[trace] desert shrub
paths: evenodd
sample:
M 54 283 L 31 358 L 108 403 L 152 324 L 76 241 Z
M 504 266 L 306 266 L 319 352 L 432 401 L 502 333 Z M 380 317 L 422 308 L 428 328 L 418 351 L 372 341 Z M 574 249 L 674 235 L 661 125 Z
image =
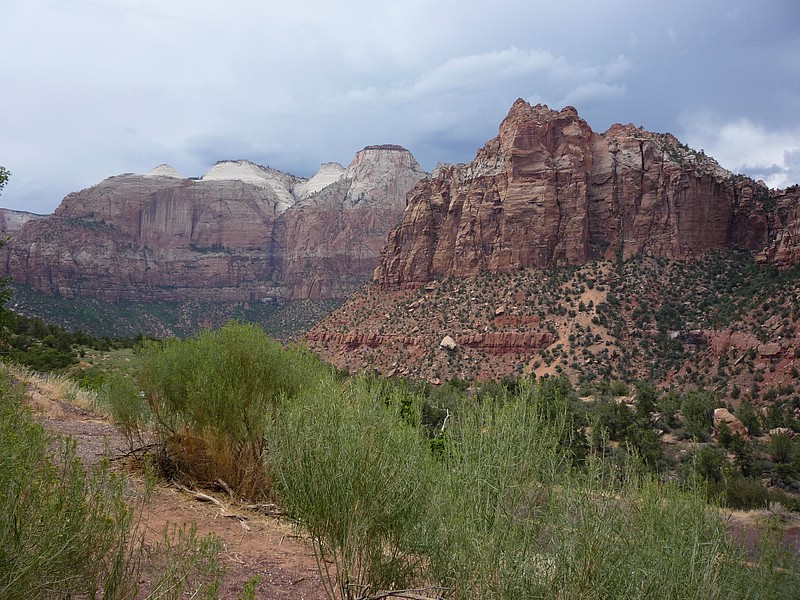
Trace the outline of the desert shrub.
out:
M 21 395 L 4 376 L 0 382 L 0 599 L 16 600 L 20 598 L 102 598 L 106 600 L 131 600 L 140 597 L 142 573 L 146 570 L 153 584 L 147 598 L 177 599 L 188 592 L 215 599 L 222 573 L 217 558 L 219 543 L 213 538 L 199 538 L 194 530 L 166 532 L 163 541 L 150 548 L 145 547 L 139 526 L 142 506 L 128 506 L 124 500 L 125 484 L 122 478 L 112 473 L 107 462 L 88 470 L 76 456 L 76 444 L 70 439 L 52 439 L 21 404 Z
M 380 385 L 369 377 L 342 382 L 329 378 L 300 401 L 283 407 L 276 424 L 272 457 L 282 501 L 290 514 L 310 535 L 329 597 L 346 599 L 366 596 L 366 592 L 406 588 L 421 583 L 424 553 L 420 526 L 430 501 L 435 464 L 423 428 L 410 424 L 408 420 L 419 422 L 420 401 L 398 386 Z
M 707 491 L 709 499 L 715 500 L 727 508 L 745 510 L 764 509 L 768 507 L 769 499 L 769 494 L 760 481 L 736 474 L 732 475 L 716 481 L 709 481 Z
M 4 380 L 0 411 L 0 598 L 45 597 L 57 590 L 63 595 L 98 592 L 114 567 L 114 557 L 123 555 L 129 516 L 122 499 L 122 483 L 105 468 L 88 474 L 76 457 L 74 443 L 63 441 L 57 443 L 57 450 L 51 455 L 48 447 L 49 441 L 44 431 L 21 406 L 20 395 L 9 389 L 9 383 Z
M 504 403 L 474 405 L 472 409 L 462 409 L 450 432 L 442 463 L 446 470 L 437 477 L 436 502 L 427 510 L 429 538 L 434 541 L 430 551 L 430 580 L 452 589 L 453 598 L 574 598 L 749 597 L 766 591 L 765 597 L 780 597 L 799 582 L 795 576 L 784 579 L 770 562 L 756 575 L 744 563 L 741 551 L 732 541 L 718 513 L 706 503 L 702 487 L 681 490 L 647 473 L 630 454 L 621 453 L 621 461 L 607 461 L 604 456 L 590 457 L 582 466 L 575 466 L 559 441 L 568 425 L 566 418 L 552 419 L 551 407 L 542 406 L 536 386 L 529 386 Z
M 303 349 L 283 349 L 279 343 L 270 339 L 258 326 L 232 323 L 216 331 L 205 331 L 190 339 L 146 343 L 142 346 L 139 384 L 152 416 L 153 431 L 161 446 L 161 465 L 168 475 L 189 477 L 201 483 L 222 479 L 242 497 L 255 498 L 269 493 L 270 477 L 264 459 L 268 449 L 268 429 L 282 399 L 295 396 L 304 386 L 312 384 L 324 369 L 315 357 Z
M 484 402 L 462 408 L 449 433 L 447 447 L 442 457 L 444 472 L 438 477 L 437 502 L 428 510 L 428 524 L 433 541 L 430 562 L 433 580 L 454 590 L 454 598 L 510 598 L 533 597 L 542 593 L 543 579 L 540 574 L 549 557 L 534 543 L 547 527 L 543 517 L 552 502 L 556 472 L 570 468 L 571 460 L 568 454 L 560 450 L 561 433 L 568 429 L 565 423 L 566 403 L 553 394 L 545 404 L 530 402 L 533 386 L 527 385 L 518 396 L 502 402 Z
M 147 429 L 152 421 L 152 414 L 139 388 L 134 381 L 119 374 L 115 374 L 104 381 L 98 395 L 99 402 L 110 410 L 113 420 L 125 436 L 131 451 L 144 446 L 144 440 L 147 435 Z
M 771 435 L 769 441 L 769 452 L 772 456 L 775 462 L 779 463 L 788 464 L 792 462 L 795 451 L 793 439 L 787 434 L 781 433 L 779 434 Z

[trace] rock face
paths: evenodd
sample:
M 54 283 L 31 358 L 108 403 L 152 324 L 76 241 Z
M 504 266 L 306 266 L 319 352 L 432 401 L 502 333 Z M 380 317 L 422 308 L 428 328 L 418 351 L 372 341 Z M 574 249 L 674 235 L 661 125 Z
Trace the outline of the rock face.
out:
M 170 165 L 162 165 L 145 175 L 126 174 L 109 178 L 88 189 L 68 195 L 52 216 L 27 223 L 0 254 L 3 273 L 47 296 L 89 296 L 110 301 L 122 299 L 142 300 L 269 301 L 280 299 L 342 299 L 368 280 L 374 269 L 389 228 L 400 221 L 407 191 L 425 174 L 408 151 L 399 147 L 369 147 L 359 152 L 348 169 L 327 162 L 310 181 L 245 161 L 221 161 L 199 179 L 182 178 Z
M 732 414 L 725 408 L 718 408 L 714 410 L 713 419 L 713 427 L 716 436 L 719 432 L 720 428 L 724 423 L 732 434 L 741 436 L 744 439 L 749 439 L 749 433 L 742 421 Z
M 443 165 L 411 191 L 402 223 L 392 233 L 374 277 L 387 287 L 414 285 L 448 275 L 471 276 L 483 271 L 506 272 L 525 267 L 542 268 L 645 253 L 659 257 L 684 259 L 731 246 L 760 251 L 769 246 L 773 260 L 792 261 L 798 251 L 798 222 L 797 195 L 779 200 L 780 210 L 768 212 L 775 199 L 763 185 L 724 170 L 714 160 L 681 144 L 672 135 L 651 133 L 630 125 L 615 125 L 602 135 L 594 132 L 571 106 L 559 111 L 517 100 L 501 125 L 498 136 L 486 144 L 469 165 Z
M 398 146 L 370 146 L 359 152 L 346 170 L 342 169 L 338 179 L 305 197 L 277 220 L 275 237 L 284 241 L 276 248 L 276 262 L 280 270 L 278 278 L 286 283 L 286 295 L 293 299 L 307 298 L 312 299 L 342 298 L 362 285 L 372 273 L 380 257 L 389 229 L 400 221 L 408 192 L 425 174 L 410 152 Z M 328 180 L 333 180 L 338 168 L 323 164 Z M 302 190 L 306 193 L 315 188 L 315 175 Z
M 14 234 L 22 228 L 28 221 L 45 218 L 45 216 L 23 211 L 17 211 L 9 209 L 0 208 L 0 230 L 6 234 L 10 235 Z
M 762 261 L 775 263 L 779 267 L 787 267 L 800 262 L 800 185 L 796 185 L 786 189 L 774 191 L 770 197 L 770 221 L 770 241 L 759 257 Z

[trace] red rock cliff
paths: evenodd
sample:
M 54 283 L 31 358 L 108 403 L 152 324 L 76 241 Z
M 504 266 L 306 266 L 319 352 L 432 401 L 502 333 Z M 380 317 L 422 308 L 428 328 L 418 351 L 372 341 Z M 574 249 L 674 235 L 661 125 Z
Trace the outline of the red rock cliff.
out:
M 405 194 L 425 174 L 408 151 L 399 147 L 369 147 L 358 153 L 348 169 L 328 163 L 309 181 L 245 161 L 221 161 L 200 179 L 185 179 L 165 164 L 146 175 L 127 174 L 109 178 L 91 188 L 68 195 L 53 215 L 26 224 L 0 252 L 0 269 L 17 283 L 24 284 L 45 295 L 88 296 L 106 300 L 163 300 L 250 301 L 272 299 L 343 299 L 370 278 L 390 227 L 399 222 L 405 205 Z
M 724 170 L 714 160 L 681 144 L 670 134 L 655 134 L 630 125 L 616 125 L 600 136 L 569 106 L 559 112 L 517 100 L 500 126 L 498 136 L 486 144 L 469 165 L 443 165 L 411 191 L 402 223 L 391 232 L 374 277 L 389 288 L 427 281 L 447 275 L 470 276 L 483 271 L 508 271 L 524 267 L 547 267 L 646 253 L 661 257 L 686 258 L 733 245 L 754 250 L 763 249 L 771 240 L 769 217 L 764 208 L 769 193 L 764 186 Z

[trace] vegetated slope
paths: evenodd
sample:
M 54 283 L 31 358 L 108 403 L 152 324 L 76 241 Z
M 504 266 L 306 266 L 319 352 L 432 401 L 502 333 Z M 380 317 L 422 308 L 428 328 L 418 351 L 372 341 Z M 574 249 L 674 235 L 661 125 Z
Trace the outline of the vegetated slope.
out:
M 258 323 L 275 339 L 286 341 L 297 339 L 309 328 L 342 303 L 338 300 L 299 300 L 287 302 L 217 302 L 187 299 L 183 301 L 144 301 L 122 300 L 111 302 L 85 297 L 68 298 L 44 296 L 33 291 L 27 286 L 11 285 L 15 293 L 7 305 L 11 310 L 24 315 L 43 315 L 48 322 L 55 323 L 71 331 L 80 330 L 97 337 L 133 337 L 144 335 L 157 337 L 186 336 L 208 328 L 217 328 L 232 320 Z
M 392 231 L 371 284 L 306 335 L 311 346 L 338 365 L 443 381 L 451 377 L 498 378 L 511 373 L 566 373 L 576 382 L 605 378 L 647 378 L 678 383 L 708 383 L 733 395 L 733 382 L 750 390 L 764 368 L 764 379 L 782 386 L 796 380 L 797 266 L 800 261 L 800 187 L 769 191 L 762 183 L 728 172 L 701 151 L 691 150 L 669 134 L 657 134 L 629 125 L 615 125 L 602 135 L 595 133 L 571 106 L 559 111 L 517 100 L 500 126 L 498 136 L 488 142 L 468 165 L 443 165 L 410 192 L 402 223 Z
M 447 277 L 412 290 L 387 290 L 374 283 L 355 295 L 305 335 L 312 348 L 338 366 L 354 371 L 372 367 L 379 372 L 442 382 L 454 377 L 479 380 L 498 379 L 510 374 L 566 374 L 576 383 L 613 379 L 648 379 L 678 385 L 704 385 L 732 398 L 743 392 L 756 398 L 770 388 L 796 387 L 800 395 L 800 297 L 800 266 L 781 272 L 772 266 L 758 265 L 747 252 L 714 253 L 693 261 L 676 261 L 639 256 L 625 262 L 595 262 L 580 266 L 547 270 L 525 269 L 510 273 L 484 273 L 468 278 Z M 441 343 L 446 335 L 452 337 L 452 348 Z

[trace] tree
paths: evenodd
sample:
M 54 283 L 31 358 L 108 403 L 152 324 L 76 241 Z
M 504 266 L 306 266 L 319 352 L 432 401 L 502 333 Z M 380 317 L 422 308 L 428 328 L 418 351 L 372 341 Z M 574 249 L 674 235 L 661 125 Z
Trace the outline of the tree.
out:
M 642 418 L 649 419 L 651 413 L 656 411 L 656 404 L 658 400 L 658 392 L 655 386 L 650 381 L 640 381 L 635 384 L 636 392 L 636 408 L 637 416 Z
M 685 395 L 682 403 L 681 410 L 687 431 L 693 438 L 703 441 L 707 438 L 711 428 L 714 409 L 717 407 L 717 401 L 710 392 L 698 390 L 690 390 Z
M 9 286 L 10 278 L 0 278 L 0 341 L 4 342 L 7 338 L 6 327 L 10 321 L 8 311 L 3 307 L 11 296 L 13 292 Z M 11 174 L 6 168 L 0 165 L 0 193 L 5 186 Z M 5 236 L 0 236 L 0 248 L 5 244 Z

